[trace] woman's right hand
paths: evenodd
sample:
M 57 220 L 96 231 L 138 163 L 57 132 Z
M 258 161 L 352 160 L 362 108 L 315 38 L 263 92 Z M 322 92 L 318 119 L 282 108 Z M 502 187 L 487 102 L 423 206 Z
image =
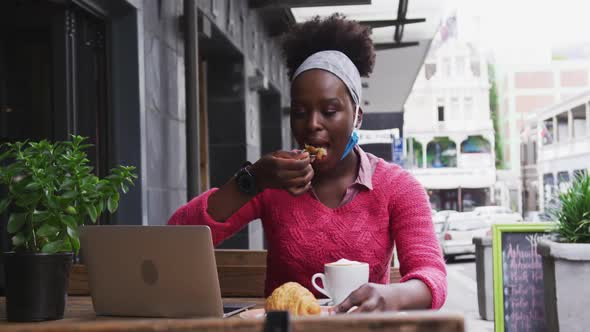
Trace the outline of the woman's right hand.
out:
M 310 155 L 307 152 L 295 150 L 293 151 L 278 151 L 265 155 L 252 165 L 250 169 L 256 180 L 259 190 L 263 190 L 269 188 L 277 188 L 284 189 L 297 196 L 307 192 L 311 186 L 311 181 L 314 175 L 314 172 L 311 163 Z

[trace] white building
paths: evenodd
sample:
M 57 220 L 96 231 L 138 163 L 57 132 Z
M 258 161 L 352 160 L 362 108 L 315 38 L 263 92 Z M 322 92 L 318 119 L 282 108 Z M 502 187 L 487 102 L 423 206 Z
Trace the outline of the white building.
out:
M 489 105 L 489 87 L 487 64 L 483 56 L 470 44 L 466 44 L 454 39 L 449 39 L 428 55 L 415 83 L 407 103 L 404 115 L 404 153 L 406 157 L 406 166 L 427 190 L 433 208 L 438 210 L 449 209 L 464 211 L 470 210 L 475 206 L 485 205 L 493 202 L 493 192 L 496 179 L 494 148 L 494 134 Z
M 521 134 L 528 117 L 537 110 L 549 107 L 574 96 L 590 88 L 590 60 L 566 60 L 552 61 L 548 60 L 544 63 L 530 64 L 506 65 L 498 67 L 497 77 L 498 99 L 498 122 L 501 141 L 495 143 L 501 145 L 503 150 L 504 170 L 498 173 L 498 185 L 502 188 L 502 192 L 508 192 L 512 208 L 524 212 L 537 209 L 533 195 L 522 188 L 524 183 L 533 181 L 537 176 L 536 169 L 531 165 L 521 169 L 521 162 L 525 156 L 521 156 Z
M 590 89 L 582 93 L 551 106 L 537 111 L 529 116 L 527 126 L 522 135 L 523 141 L 521 152 L 523 168 L 526 171 L 536 163 L 537 178 L 533 179 L 525 173 L 525 199 L 525 207 L 542 211 L 551 205 L 551 201 L 556 198 L 556 194 L 565 190 L 576 175 L 590 169 Z M 526 138 L 533 138 L 533 140 L 526 140 Z

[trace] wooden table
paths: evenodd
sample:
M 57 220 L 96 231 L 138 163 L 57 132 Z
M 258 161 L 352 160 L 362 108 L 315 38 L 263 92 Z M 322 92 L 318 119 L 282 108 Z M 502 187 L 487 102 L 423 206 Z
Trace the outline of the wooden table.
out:
M 229 319 L 173 319 L 151 318 L 97 317 L 94 313 L 90 297 L 84 296 L 69 296 L 64 320 L 35 323 L 10 323 L 5 321 L 5 298 L 0 297 L 0 331 L 4 332 L 21 331 L 41 331 L 45 332 L 62 331 L 101 331 L 210 331 L 236 331 L 245 332 L 254 331 L 263 332 L 264 321 L 255 319 L 245 320 L 236 316 Z M 338 315 L 327 317 L 314 317 L 292 318 L 292 332 L 309 331 L 339 331 L 346 332 L 369 331 L 396 331 L 413 332 L 424 331 L 437 332 L 441 331 L 458 332 L 464 331 L 464 319 L 461 314 L 457 314 L 428 311 L 418 311 L 406 313 L 386 313 L 343 315 Z M 224 301 L 229 303 L 250 302 L 258 303 L 258 307 L 262 307 L 263 299 L 259 298 L 225 298 Z

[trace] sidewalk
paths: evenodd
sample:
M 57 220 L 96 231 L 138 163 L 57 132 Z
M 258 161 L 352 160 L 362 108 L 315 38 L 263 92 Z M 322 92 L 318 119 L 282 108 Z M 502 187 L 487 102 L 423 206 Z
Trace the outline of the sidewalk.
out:
M 474 311 L 468 310 L 470 311 L 463 311 L 456 309 L 449 309 L 445 307 L 440 311 L 457 312 L 462 313 L 465 318 L 465 332 L 494 332 L 494 321 L 489 321 L 483 320 L 479 315 L 477 311 L 477 305 Z
M 477 298 L 477 284 L 475 280 L 475 263 L 474 259 L 451 264 L 447 264 L 448 282 L 448 293 L 446 301 L 441 310 L 442 311 L 458 312 L 463 314 L 465 318 L 465 332 L 494 332 L 494 322 L 484 320 L 480 317 Z
M 483 320 L 479 315 L 473 316 L 469 313 L 465 313 L 465 323 L 466 327 L 465 332 L 494 332 L 494 321 L 489 321 Z

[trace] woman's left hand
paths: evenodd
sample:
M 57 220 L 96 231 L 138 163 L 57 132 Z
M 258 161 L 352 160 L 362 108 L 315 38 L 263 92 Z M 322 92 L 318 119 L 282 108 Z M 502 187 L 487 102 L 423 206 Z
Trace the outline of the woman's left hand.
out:
M 352 307 L 359 307 L 354 312 L 367 312 L 384 311 L 399 310 L 399 305 L 396 300 L 395 292 L 395 285 L 387 285 L 372 283 L 367 283 L 351 293 L 346 299 L 335 308 L 337 313 L 347 313 Z
M 355 312 L 393 311 L 417 309 L 427 309 L 431 307 L 432 297 L 430 290 L 426 284 L 420 280 L 416 279 L 412 279 L 401 283 L 394 283 L 386 285 L 382 284 L 370 283 L 365 284 L 353 292 L 341 303 L 335 308 L 337 313 L 346 313 L 353 307 L 358 307 Z

